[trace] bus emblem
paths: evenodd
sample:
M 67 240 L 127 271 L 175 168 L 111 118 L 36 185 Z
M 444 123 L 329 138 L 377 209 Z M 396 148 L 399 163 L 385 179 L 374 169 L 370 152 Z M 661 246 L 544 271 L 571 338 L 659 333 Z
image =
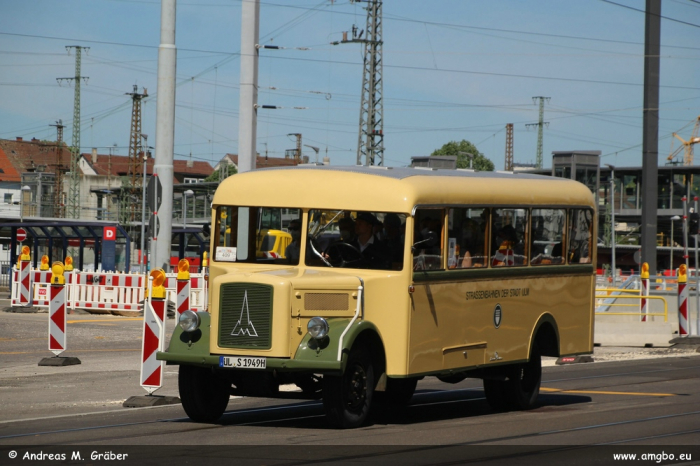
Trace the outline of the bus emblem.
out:
M 495 327 L 497 329 L 499 328 L 502 320 L 502 309 L 500 305 L 501 304 L 497 304 L 494 310 L 494 314 L 493 318 Z
M 247 289 L 244 295 L 243 303 L 240 316 L 238 320 L 231 333 L 232 336 L 245 336 L 246 334 L 251 337 L 258 337 L 258 335 L 251 320 L 250 320 L 247 296 Z M 245 314 L 245 324 L 243 322 Z

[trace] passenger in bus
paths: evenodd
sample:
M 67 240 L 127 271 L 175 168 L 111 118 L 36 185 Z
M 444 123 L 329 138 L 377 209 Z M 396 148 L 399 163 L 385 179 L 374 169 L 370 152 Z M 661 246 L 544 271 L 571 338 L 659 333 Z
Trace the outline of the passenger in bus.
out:
M 386 244 L 378 239 L 374 234 L 374 228 L 379 222 L 377 218 L 372 214 L 368 212 L 359 212 L 355 224 L 355 229 L 356 239 L 352 244 L 361 252 L 364 263 L 370 268 L 387 269 L 390 267 L 390 259 L 386 248 Z
M 292 238 L 292 242 L 287 246 L 285 254 L 288 261 L 288 263 L 295 265 L 299 263 L 300 246 L 301 230 L 301 223 L 299 219 L 291 220 L 288 226 L 288 230 Z
M 494 244 L 499 245 L 497 249 L 492 256 L 492 266 L 511 266 L 515 265 L 515 254 L 514 249 L 517 242 L 517 233 L 511 224 L 503 226 L 496 234 Z
M 354 220 L 350 217 L 343 217 L 338 221 L 339 233 L 340 234 L 339 241 L 350 243 L 355 242 L 355 224 Z
M 460 268 L 483 267 L 483 229 L 476 220 L 472 218 L 467 218 L 462 224 L 459 244 L 460 250 L 464 253 L 458 266 Z
M 404 238 L 402 234 L 402 222 L 398 215 L 394 213 L 389 213 L 385 215 L 383 223 L 384 235 L 388 254 L 392 263 L 402 263 L 403 259 L 404 242 Z

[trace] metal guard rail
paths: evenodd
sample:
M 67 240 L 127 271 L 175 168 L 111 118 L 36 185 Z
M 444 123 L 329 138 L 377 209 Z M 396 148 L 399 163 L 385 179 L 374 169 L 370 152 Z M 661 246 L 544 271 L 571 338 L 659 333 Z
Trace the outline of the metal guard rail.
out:
M 640 299 L 644 298 L 649 299 L 654 299 L 663 301 L 664 305 L 664 313 L 643 313 L 639 312 L 633 313 L 623 313 L 601 312 L 595 312 L 596 315 L 622 315 L 645 316 L 664 316 L 664 322 L 668 322 L 668 305 L 666 300 L 664 297 L 656 296 L 643 296 L 640 295 L 636 296 L 632 296 L 612 297 L 612 299 Z M 639 308 L 639 304 L 626 304 L 610 303 L 605 306 L 612 307 L 614 306 L 619 307 L 635 307 Z M 596 295 L 595 299 L 611 299 L 611 295 Z

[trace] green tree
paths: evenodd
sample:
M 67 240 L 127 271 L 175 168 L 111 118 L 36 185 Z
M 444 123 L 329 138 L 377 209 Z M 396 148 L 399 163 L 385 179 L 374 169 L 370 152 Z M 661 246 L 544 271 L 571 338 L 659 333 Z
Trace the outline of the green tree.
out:
M 470 168 L 470 157 L 464 154 L 467 153 L 474 154 L 474 158 L 472 168 L 481 171 L 493 171 L 495 167 L 493 162 L 482 154 L 478 150 L 472 143 L 466 140 L 459 141 L 461 142 L 452 141 L 445 144 L 440 148 L 435 150 L 431 155 L 432 156 L 438 155 L 443 156 L 449 155 L 453 156 L 457 156 L 457 168 Z
M 220 167 L 220 168 L 216 170 L 203 181 L 207 182 L 216 182 L 220 181 L 220 171 L 222 167 Z M 233 165 L 229 165 L 228 168 L 228 176 L 230 176 L 237 173 L 237 168 Z

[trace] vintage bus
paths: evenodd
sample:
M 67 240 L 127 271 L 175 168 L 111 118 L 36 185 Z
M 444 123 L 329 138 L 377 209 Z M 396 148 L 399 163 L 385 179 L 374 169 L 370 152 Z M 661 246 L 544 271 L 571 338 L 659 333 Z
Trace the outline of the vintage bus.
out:
M 412 168 L 306 166 L 261 170 L 239 174 L 224 181 L 214 194 L 208 312 L 184 312 L 166 350 L 157 358 L 179 366 L 179 387 L 183 408 L 192 420 L 212 423 L 223 415 L 231 395 L 274 396 L 281 384 L 296 384 L 311 397 L 321 397 L 328 420 L 336 427 L 351 428 L 364 424 L 373 403 L 408 404 L 420 379 L 431 375 L 449 384 L 468 378 L 483 378 L 485 396 L 494 409 L 528 409 L 535 405 L 541 381 L 541 357 L 590 354 L 593 350 L 596 224 L 594 197 L 585 185 L 566 179 L 525 174 Z M 269 208 L 282 209 L 290 215 L 289 229 L 293 238 L 283 259 L 255 254 L 260 217 Z

